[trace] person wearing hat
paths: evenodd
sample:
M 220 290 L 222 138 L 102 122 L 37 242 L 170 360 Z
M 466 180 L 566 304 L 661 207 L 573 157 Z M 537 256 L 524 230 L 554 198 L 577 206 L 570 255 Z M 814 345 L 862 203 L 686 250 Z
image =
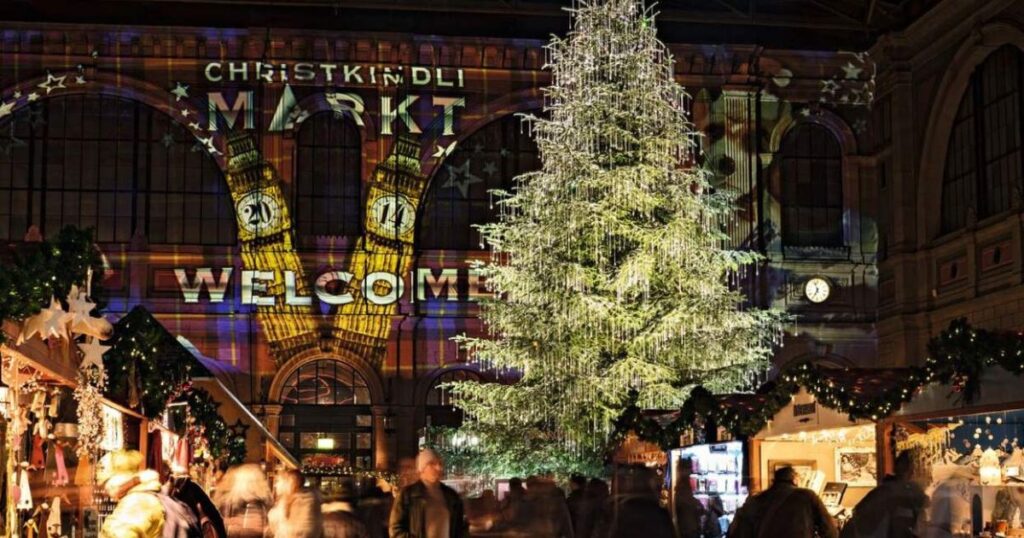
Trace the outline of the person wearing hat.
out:
M 423 449 L 416 458 L 416 466 L 419 477 L 418 481 L 402 489 L 394 503 L 390 517 L 390 538 L 468 538 L 468 528 L 464 514 L 463 503 L 455 491 L 441 482 L 444 472 L 444 462 L 437 453 L 429 449 Z
M 155 471 L 143 469 L 143 457 L 138 451 L 128 450 L 109 453 L 100 460 L 97 472 L 97 480 L 109 497 L 118 503 L 113 513 L 105 519 L 100 534 L 100 538 L 161 538 L 165 519 L 163 505 L 155 493 L 159 492 L 161 487 L 159 474 Z

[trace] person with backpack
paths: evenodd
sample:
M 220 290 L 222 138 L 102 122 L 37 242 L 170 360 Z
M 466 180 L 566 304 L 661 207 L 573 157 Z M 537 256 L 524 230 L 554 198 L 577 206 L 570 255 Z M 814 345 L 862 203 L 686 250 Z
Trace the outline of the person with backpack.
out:
M 113 512 L 105 519 L 100 532 L 100 538 L 202 538 L 198 520 L 187 506 L 162 492 L 159 474 L 155 471 L 143 468 L 143 457 L 137 450 L 126 450 L 109 453 L 98 463 L 97 480 L 109 497 L 118 503 Z
M 881 484 L 866 495 L 855 507 L 853 516 L 840 533 L 841 538 L 912 538 L 923 534 L 920 529 L 929 500 L 923 489 L 914 479 L 914 465 L 909 451 L 900 452 L 895 462 L 895 476 L 887 477 Z
M 177 469 L 172 464 L 172 474 L 164 485 L 165 492 L 173 498 L 182 502 L 191 509 L 199 522 L 202 533 L 202 538 L 227 538 L 227 533 L 223 518 L 214 504 L 203 488 L 190 478 L 183 469 Z

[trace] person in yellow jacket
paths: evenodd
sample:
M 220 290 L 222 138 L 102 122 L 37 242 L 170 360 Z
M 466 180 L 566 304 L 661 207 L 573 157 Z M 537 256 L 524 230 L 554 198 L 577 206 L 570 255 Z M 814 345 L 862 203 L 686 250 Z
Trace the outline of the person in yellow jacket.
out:
M 165 517 L 162 503 L 155 494 L 160 491 L 161 485 L 157 471 L 143 469 L 143 456 L 137 451 L 129 450 L 109 453 L 101 459 L 97 473 L 97 480 L 102 486 L 109 497 L 118 502 L 112 514 L 105 519 L 100 534 L 100 538 L 161 538 Z

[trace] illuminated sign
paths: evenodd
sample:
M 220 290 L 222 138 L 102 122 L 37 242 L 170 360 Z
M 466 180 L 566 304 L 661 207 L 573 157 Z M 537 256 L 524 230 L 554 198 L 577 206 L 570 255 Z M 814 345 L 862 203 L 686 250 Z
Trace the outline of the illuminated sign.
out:
M 415 291 L 408 299 L 412 301 L 425 301 L 431 298 L 452 301 L 460 300 L 458 290 L 463 287 L 468 290 L 466 300 L 473 301 L 491 293 L 486 290 L 485 280 L 478 269 L 459 270 L 452 268 L 437 270 L 421 267 L 409 272 L 407 281 L 402 275 L 385 271 L 370 272 L 361 280 L 350 272 L 333 270 L 320 273 L 313 279 L 312 296 L 301 293 L 295 270 L 242 270 L 238 285 L 241 304 L 264 306 L 286 305 L 291 306 L 311 306 L 314 298 L 321 303 L 331 305 L 345 305 L 361 300 L 377 305 L 391 305 L 401 300 L 411 286 Z M 179 268 L 174 271 L 185 303 L 198 303 L 205 289 L 208 303 L 222 303 L 234 273 L 234 267 L 222 267 L 215 276 L 213 268 L 204 267 L 195 269 Z M 271 289 L 279 288 L 283 282 L 285 292 L 282 301 L 267 292 Z

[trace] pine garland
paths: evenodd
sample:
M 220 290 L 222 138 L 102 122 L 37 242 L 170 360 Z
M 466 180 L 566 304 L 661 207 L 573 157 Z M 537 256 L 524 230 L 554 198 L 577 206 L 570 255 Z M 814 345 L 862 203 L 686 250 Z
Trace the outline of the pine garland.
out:
M 84 284 L 91 267 L 93 271 L 92 285 L 94 301 L 101 293 L 104 270 L 101 254 L 95 246 L 91 229 L 80 229 L 69 226 L 63 229 L 51 240 L 21 243 L 8 252 L 0 274 L 0 320 L 21 321 L 49 306 L 52 297 L 64 300 L 72 284 Z M 6 341 L 7 335 L 0 331 L 0 343 Z
M 712 424 L 723 427 L 736 437 L 750 437 L 761 431 L 801 388 L 813 395 L 818 403 L 847 415 L 853 420 L 877 420 L 890 416 L 928 385 L 934 383 L 950 384 L 953 388 L 954 405 L 971 405 L 982 391 L 981 377 L 985 369 L 998 366 L 1017 376 L 1024 374 L 1024 334 L 1008 332 L 996 332 L 974 328 L 963 318 L 952 320 L 948 328 L 930 340 L 928 346 L 929 355 L 922 367 L 906 369 L 898 383 L 868 399 L 854 387 L 835 382 L 833 374 L 838 370 L 805 363 L 796 366 L 780 375 L 776 381 L 764 385 L 757 393 L 748 395 L 716 396 L 704 388 L 695 389 L 675 417 L 665 422 L 644 413 L 638 405 L 631 405 L 616 423 L 616 440 L 633 430 L 640 438 L 657 443 L 667 449 L 677 446 L 681 434 L 696 424 Z M 748 400 L 747 405 L 728 405 L 742 400 Z

